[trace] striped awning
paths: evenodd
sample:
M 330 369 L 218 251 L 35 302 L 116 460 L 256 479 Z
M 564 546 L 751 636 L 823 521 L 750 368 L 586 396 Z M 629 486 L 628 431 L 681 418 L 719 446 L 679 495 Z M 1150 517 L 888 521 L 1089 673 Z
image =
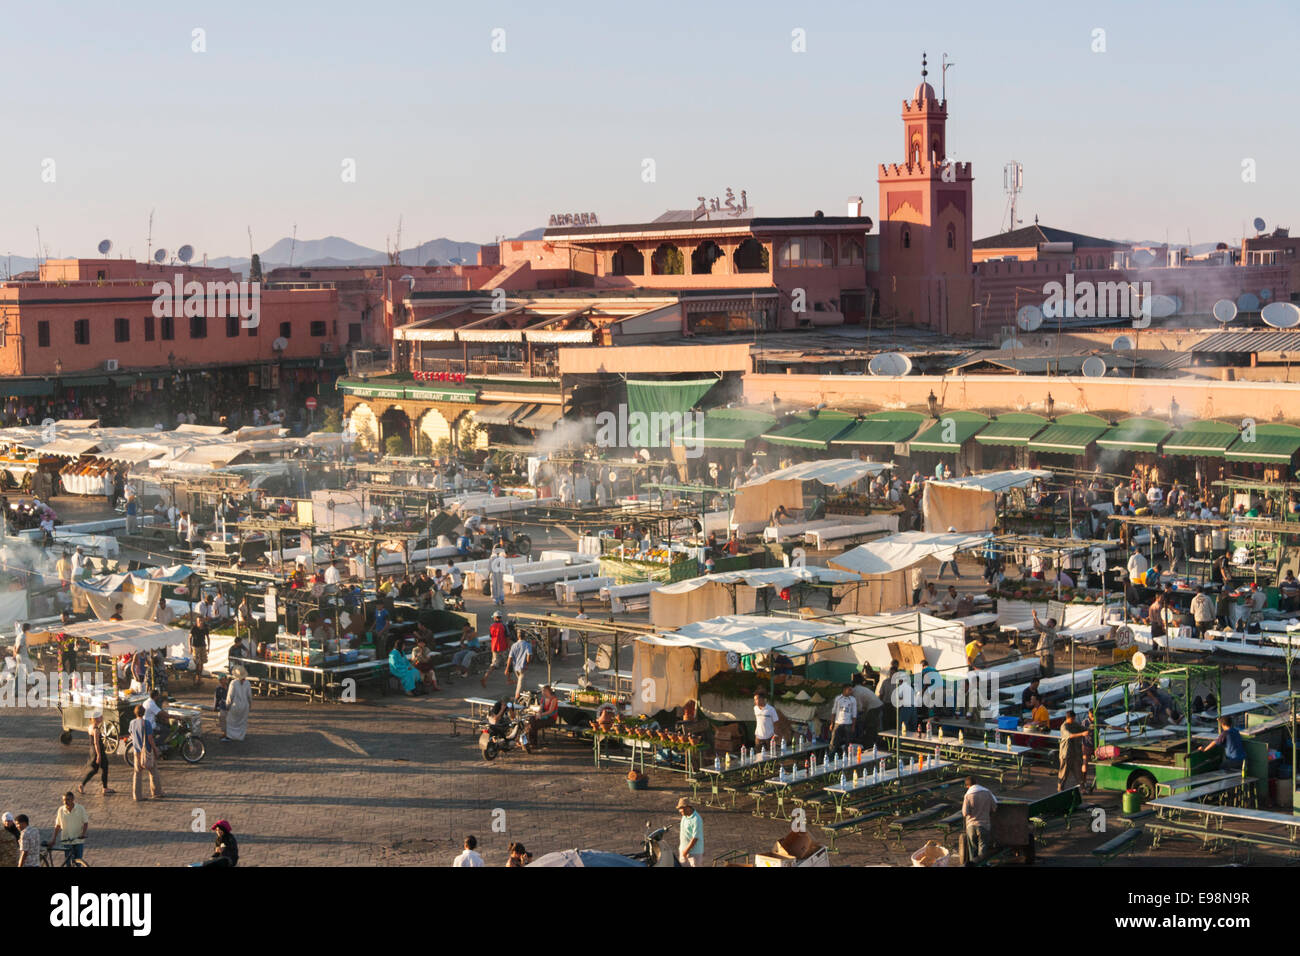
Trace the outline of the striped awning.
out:
M 914 452 L 953 453 L 959 452 L 964 444 L 976 435 L 980 430 L 988 425 L 988 418 L 977 413 L 965 412 L 955 413 L 941 417 L 938 421 L 911 441 L 910 450 Z
M 830 412 L 822 412 L 814 416 L 803 415 L 795 422 L 777 430 L 766 432 L 761 436 L 765 441 L 776 445 L 827 450 L 831 441 L 849 429 L 854 422 L 854 418 L 844 413 Z
M 1253 436 L 1248 432 L 1241 435 L 1225 452 L 1224 457 L 1229 461 L 1287 464 L 1300 448 L 1300 427 L 1280 424 L 1257 425 Z M 1254 441 L 1247 441 L 1247 437 L 1253 437 Z
M 911 413 L 906 416 L 875 416 L 854 423 L 852 427 L 833 440 L 831 444 L 838 446 L 863 445 L 892 445 L 909 440 L 916 434 L 925 418 L 918 413 Z
M 474 422 L 481 424 L 507 426 L 512 424 L 533 407 L 530 403 L 491 403 L 474 410 Z
M 1193 457 L 1212 457 L 1223 458 L 1228 447 L 1233 444 L 1239 434 L 1238 426 L 1226 423 L 1213 421 L 1203 421 L 1186 425 L 1163 442 L 1164 454 Z
M 1109 422 L 1092 415 L 1081 413 L 1063 416 L 1029 441 L 1027 445 L 1028 450 L 1044 453 L 1083 455 L 1089 445 L 1110 429 Z
M 563 411 L 560 405 L 543 405 L 535 406 L 535 409 L 514 422 L 516 426 L 535 431 L 552 430 L 563 418 Z
M 744 448 L 746 444 L 772 428 L 776 420 L 774 416 L 757 410 L 740 408 L 732 409 L 723 408 L 709 411 L 702 424 L 699 436 L 695 435 L 694 420 L 688 421 L 684 437 L 701 447 L 738 449 Z
M 1115 426 L 1097 439 L 1098 446 L 1114 450 L 1136 452 L 1156 452 L 1161 441 L 1168 437 L 1173 428 L 1170 424 L 1153 419 L 1143 418 L 1130 418 L 1121 421 Z
M 1027 445 L 1031 439 L 1048 425 L 1046 418 L 1030 413 L 1006 413 L 999 416 L 975 436 L 975 441 L 980 445 L 1022 447 Z

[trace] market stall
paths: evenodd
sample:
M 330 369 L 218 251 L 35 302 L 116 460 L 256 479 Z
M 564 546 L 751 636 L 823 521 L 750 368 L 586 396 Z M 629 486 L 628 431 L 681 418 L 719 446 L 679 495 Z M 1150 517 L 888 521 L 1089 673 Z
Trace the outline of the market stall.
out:
M 650 622 L 655 628 L 671 628 L 729 614 L 750 614 L 757 608 L 760 592 L 775 593 L 805 585 L 831 584 L 859 580 L 854 572 L 812 566 L 735 571 L 705 575 L 663 586 L 650 593 Z
M 1022 488 L 1032 483 L 1035 479 L 1050 478 L 1052 473 L 1045 469 L 1001 471 L 946 480 L 933 480 L 925 482 L 922 500 L 922 510 L 925 528 L 931 530 L 952 528 L 959 532 L 992 531 L 997 521 L 996 495 L 1012 488 Z
M 777 470 L 747 482 L 738 488 L 732 525 L 747 532 L 767 527 L 772 511 L 783 505 L 791 514 L 805 509 L 805 482 L 818 486 L 811 495 L 814 499 L 828 495 L 828 490 L 843 492 L 865 479 L 893 467 L 892 463 L 863 461 L 856 459 L 829 459 L 801 463 Z
M 931 560 L 938 562 L 953 560 L 958 552 L 980 547 L 990 535 L 986 533 L 956 533 L 902 532 L 858 546 L 828 561 L 829 568 L 853 572 L 864 582 L 847 585 L 839 607 L 841 611 L 872 614 L 910 605 L 912 588 L 908 573 L 914 565 Z

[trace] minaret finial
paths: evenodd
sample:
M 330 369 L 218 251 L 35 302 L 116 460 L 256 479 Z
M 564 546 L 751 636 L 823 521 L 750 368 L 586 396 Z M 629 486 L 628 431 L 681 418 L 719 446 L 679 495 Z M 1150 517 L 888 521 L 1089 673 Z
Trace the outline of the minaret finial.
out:
M 921 75 L 924 83 L 925 78 L 928 74 L 927 68 L 927 59 L 926 54 L 923 50 L 922 67 Z

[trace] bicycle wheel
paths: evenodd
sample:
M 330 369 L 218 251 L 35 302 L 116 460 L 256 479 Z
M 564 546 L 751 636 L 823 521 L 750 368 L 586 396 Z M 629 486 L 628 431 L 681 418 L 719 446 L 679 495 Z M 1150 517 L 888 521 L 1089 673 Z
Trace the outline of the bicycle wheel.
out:
M 40 866 L 45 867 L 52 867 L 54 866 L 51 852 L 48 847 L 42 846 L 40 850 Z

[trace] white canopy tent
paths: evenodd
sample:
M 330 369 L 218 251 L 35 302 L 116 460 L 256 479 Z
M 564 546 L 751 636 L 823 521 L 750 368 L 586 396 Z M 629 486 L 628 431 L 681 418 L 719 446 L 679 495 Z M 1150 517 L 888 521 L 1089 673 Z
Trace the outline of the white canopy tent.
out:
M 869 613 L 892 610 L 910 605 L 911 589 L 907 571 L 918 563 L 929 560 L 939 562 L 951 560 L 958 551 L 976 547 L 992 535 L 988 533 L 955 533 L 901 532 L 853 548 L 826 562 L 830 568 L 853 572 L 869 584 L 865 587 L 859 586 L 846 593 L 839 606 L 841 610 Z
M 855 459 L 829 459 L 799 463 L 767 474 L 741 485 L 737 491 L 733 523 L 739 526 L 761 521 L 765 526 L 773 510 L 781 504 L 790 512 L 804 508 L 803 482 L 815 482 L 837 489 L 847 488 L 868 476 L 873 476 L 893 467 L 893 462 L 872 462 Z
M 818 643 L 852 630 L 846 625 L 751 615 L 730 615 L 693 623 L 666 633 L 638 637 L 634 647 L 633 686 L 644 689 L 634 697 L 639 713 L 648 714 L 677 707 L 699 697 L 700 686 L 721 671 L 738 669 L 741 656 L 752 654 L 764 654 L 779 650 L 783 653 L 798 654 L 813 651 Z M 699 670 L 694 669 L 698 654 Z
M 150 621 L 126 621 L 122 622 L 94 621 L 73 624 L 60 628 L 62 632 L 71 637 L 105 645 L 108 651 L 115 656 L 143 651 L 150 651 L 186 642 L 186 634 L 184 630 Z
M 779 590 L 799 584 L 838 583 L 857 580 L 857 575 L 847 571 L 817 567 L 793 567 L 756 570 L 742 570 L 705 575 L 662 586 L 650 592 L 650 623 L 656 627 L 679 627 L 725 614 L 748 614 L 756 608 L 758 591 L 764 588 Z
M 934 531 L 950 527 L 960 531 L 991 531 L 996 525 L 996 495 L 1012 488 L 1025 487 L 1038 478 L 1050 478 L 1053 473 L 1045 469 L 1000 471 L 942 481 L 934 480 L 925 482 L 922 500 L 922 512 L 925 528 Z

